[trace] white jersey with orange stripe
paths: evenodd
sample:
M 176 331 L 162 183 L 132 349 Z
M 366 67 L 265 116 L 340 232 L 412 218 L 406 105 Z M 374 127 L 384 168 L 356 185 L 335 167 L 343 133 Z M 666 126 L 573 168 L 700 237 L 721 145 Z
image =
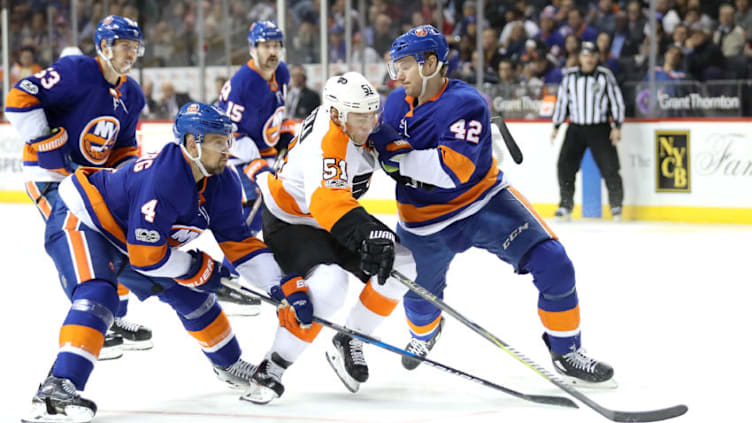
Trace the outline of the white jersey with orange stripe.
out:
M 258 185 L 262 193 L 265 206 L 276 217 L 290 224 L 303 224 L 328 230 L 345 214 L 359 205 L 354 195 L 357 190 L 358 196 L 366 191 L 371 174 L 378 168 L 376 153 L 369 148 L 356 146 L 341 128 L 331 120 L 329 114 L 323 107 L 318 107 L 304 121 L 298 135 L 292 142 L 284 164 L 277 174 L 259 178 Z

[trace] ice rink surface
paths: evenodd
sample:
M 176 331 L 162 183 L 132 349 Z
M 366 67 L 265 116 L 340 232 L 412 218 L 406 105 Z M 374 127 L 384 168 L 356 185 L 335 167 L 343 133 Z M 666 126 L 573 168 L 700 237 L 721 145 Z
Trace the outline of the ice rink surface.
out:
M 691 225 L 686 224 L 583 221 L 568 223 L 551 222 L 575 264 L 582 319 L 583 343 L 590 355 L 613 364 L 620 387 L 612 391 L 582 390 L 601 405 L 621 410 L 645 410 L 685 403 L 690 411 L 675 422 L 749 421 L 747 407 L 750 379 L 749 307 L 752 290 L 752 226 Z M 411 373 L 401 368 L 399 356 L 369 345 L 365 349 L 371 376 L 356 395 L 347 391 L 326 362 L 324 353 L 334 333 L 325 328 L 313 345 L 284 375 L 285 395 L 265 407 L 238 400 L 239 395 L 217 380 L 195 341 L 185 332 L 171 309 L 154 298 L 142 303 L 132 297 L 129 318 L 153 328 L 155 348 L 144 352 L 126 352 L 122 359 L 98 363 L 83 395 L 99 404 L 95 422 L 408 422 L 603 422 L 608 421 L 582 404 L 579 410 L 532 404 L 423 365 Z M 18 421 L 27 410 L 39 382 L 45 377 L 56 354 L 58 331 L 69 305 L 60 287 L 53 264 L 43 249 L 43 224 L 33 206 L 3 204 L 0 251 L 4 290 L 1 312 L 4 338 L 0 371 L 2 376 L 0 422 Z M 542 330 L 536 311 L 537 293 L 529 276 L 516 276 L 510 267 L 484 251 L 471 250 L 455 258 L 449 273 L 445 301 L 457 310 L 552 371 L 548 354 L 540 338 Z M 566 396 L 558 388 L 452 318 L 447 318 L 444 334 L 429 358 L 522 392 Z M 273 308 L 264 305 L 258 317 L 230 317 L 246 359 L 257 364 L 271 344 L 277 322 Z M 409 338 L 401 304 L 375 335 L 403 349 Z M 342 324 L 362 285 L 352 280 L 346 306 L 334 320 Z M 210 241 L 196 240 L 217 251 Z M 383 217 L 393 225 L 395 217 Z

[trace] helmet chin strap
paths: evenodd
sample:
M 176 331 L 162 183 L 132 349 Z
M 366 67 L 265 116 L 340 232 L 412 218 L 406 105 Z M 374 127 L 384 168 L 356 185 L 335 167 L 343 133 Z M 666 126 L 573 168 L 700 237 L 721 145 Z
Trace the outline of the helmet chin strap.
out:
M 108 45 L 108 49 L 109 55 L 105 55 L 100 49 L 97 53 L 103 60 L 107 65 L 109 69 L 113 72 L 119 77 L 124 76 L 130 68 L 130 67 L 127 69 L 125 73 L 122 73 L 116 70 L 112 64 L 111 60 L 112 56 L 112 47 Z
M 442 67 L 443 63 L 437 61 L 437 67 L 435 71 L 430 75 L 426 77 L 423 73 L 423 64 L 419 64 L 419 74 L 422 78 L 422 82 L 421 91 L 418 97 L 420 99 L 425 93 L 428 81 L 430 79 L 437 75 L 440 71 Z
M 204 177 L 208 177 L 211 175 L 207 171 L 203 164 L 200 160 L 202 155 L 202 147 L 200 142 L 195 142 L 198 150 L 198 155 L 195 157 L 190 154 L 187 150 L 184 144 L 182 142 L 180 145 L 181 150 L 197 165 L 200 171 Z

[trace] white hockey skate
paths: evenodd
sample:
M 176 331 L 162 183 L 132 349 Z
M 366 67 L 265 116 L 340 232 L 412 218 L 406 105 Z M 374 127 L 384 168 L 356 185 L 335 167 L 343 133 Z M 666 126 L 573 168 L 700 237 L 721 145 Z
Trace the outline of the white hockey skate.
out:
M 92 401 L 81 397 L 78 393 L 73 383 L 69 380 L 52 376 L 48 376 L 46 380 L 41 384 L 37 393 L 32 400 L 32 411 L 20 421 L 27 423 L 87 423 L 92 420 L 97 410 L 96 404 Z
M 285 360 L 275 352 L 269 357 L 263 360 L 252 377 L 249 389 L 239 399 L 247 401 L 257 404 L 266 404 L 277 398 L 281 397 L 284 392 L 284 387 L 281 381 L 282 375 L 287 368 L 291 363 Z
M 228 384 L 231 388 L 236 389 L 245 390 L 249 388 L 251 378 L 256 370 L 256 366 L 241 359 L 238 359 L 233 365 L 226 367 L 215 365 L 214 364 L 213 369 L 219 380 Z

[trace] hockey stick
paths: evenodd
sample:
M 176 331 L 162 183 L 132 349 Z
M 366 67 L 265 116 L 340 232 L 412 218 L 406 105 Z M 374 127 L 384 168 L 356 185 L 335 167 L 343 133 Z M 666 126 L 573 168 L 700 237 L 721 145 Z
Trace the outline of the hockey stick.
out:
M 498 126 L 505 144 L 512 158 L 516 164 L 521 164 L 523 160 L 523 156 L 521 151 L 518 145 L 511 134 L 502 116 L 495 116 L 490 120 Z
M 254 218 L 258 212 L 262 204 L 262 196 L 263 195 L 259 194 L 255 201 L 248 217 L 246 220 L 246 225 L 250 225 Z M 285 148 L 279 152 L 272 171 L 276 173 L 281 167 L 289 149 Z
M 475 323 L 466 318 L 449 306 L 445 302 L 402 274 L 394 269 L 390 274 L 416 294 L 459 321 L 494 344 L 531 369 L 558 387 L 583 403 L 608 419 L 617 422 L 650 422 L 664 420 L 680 416 L 686 413 L 689 409 L 685 404 L 656 410 L 631 412 L 627 411 L 618 411 L 606 408 L 597 403 L 576 389 L 568 385 L 561 379 L 534 362 L 516 349 L 493 335 Z
M 478 377 L 415 354 L 383 342 L 370 336 L 314 316 L 314 320 L 321 325 L 371 344 L 389 351 L 418 360 L 430 366 L 446 372 L 480 384 L 487 387 L 498 390 L 515 397 L 536 403 L 573 408 L 580 408 L 572 401 L 567 397 L 528 394 L 521 393 Z M 226 287 L 244 295 L 253 295 L 270 304 L 278 306 L 279 302 L 243 285 L 237 277 L 232 279 L 222 279 L 221 283 Z

